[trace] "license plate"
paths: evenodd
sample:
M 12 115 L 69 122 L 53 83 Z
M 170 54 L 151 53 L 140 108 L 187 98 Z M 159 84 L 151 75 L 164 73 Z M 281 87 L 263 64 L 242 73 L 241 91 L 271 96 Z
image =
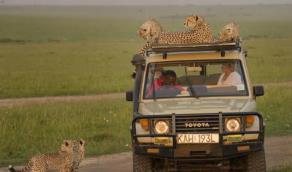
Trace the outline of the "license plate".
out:
M 177 143 L 180 144 L 184 144 L 201 143 L 219 143 L 219 134 L 178 134 L 177 137 Z

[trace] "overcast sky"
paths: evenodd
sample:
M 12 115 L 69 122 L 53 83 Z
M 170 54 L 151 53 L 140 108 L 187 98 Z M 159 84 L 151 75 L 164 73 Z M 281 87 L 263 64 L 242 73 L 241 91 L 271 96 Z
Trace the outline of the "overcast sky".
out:
M 199 4 L 203 5 L 210 4 L 216 5 L 217 4 L 292 4 L 292 0 L 0 0 L 1 4 L 16 5 L 28 5 L 32 4 L 37 5 L 164 5 L 162 4 L 171 5 L 176 5 L 195 4 Z

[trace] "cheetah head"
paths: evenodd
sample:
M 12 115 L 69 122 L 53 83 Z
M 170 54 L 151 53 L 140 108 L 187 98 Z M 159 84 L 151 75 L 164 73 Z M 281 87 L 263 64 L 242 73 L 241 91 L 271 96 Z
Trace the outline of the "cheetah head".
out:
M 231 23 L 230 23 L 224 26 L 224 27 L 220 33 L 220 38 L 218 38 L 222 41 L 234 41 L 238 39 L 239 39 L 239 25 L 233 22 Z
M 184 24 L 185 28 L 193 30 L 197 28 L 197 27 L 202 25 L 203 23 L 204 25 L 204 18 L 200 16 L 196 15 L 192 15 L 187 17 L 186 18 Z
M 83 139 L 80 139 L 79 141 L 78 139 L 78 143 L 79 147 L 78 145 L 80 154 L 80 159 L 84 159 L 85 149 L 85 141 Z
M 74 147 L 73 142 L 72 140 L 64 140 L 61 146 L 61 150 L 62 152 L 71 153 L 69 154 L 73 153 L 73 145 Z
M 142 24 L 138 30 L 138 35 L 145 40 L 149 42 L 154 42 L 159 36 L 162 31 L 162 27 L 161 26 L 156 20 L 152 19 L 150 20 L 148 20 Z

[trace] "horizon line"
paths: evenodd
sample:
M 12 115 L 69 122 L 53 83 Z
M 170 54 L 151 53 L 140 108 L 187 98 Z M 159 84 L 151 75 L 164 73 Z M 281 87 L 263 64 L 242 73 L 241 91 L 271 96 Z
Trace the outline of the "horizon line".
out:
M 266 6 L 277 5 L 292 5 L 292 1 L 291 3 L 257 3 L 245 4 L 247 3 L 239 4 L 226 4 L 222 3 L 214 4 L 195 4 L 191 3 L 181 4 L 167 4 L 169 5 L 161 4 L 42 4 L 38 3 L 34 4 L 33 3 L 15 4 L 7 4 L 3 3 L 2 5 L 0 2 L 0 7 L 3 6 L 191 6 L 189 5 L 196 6 L 219 6 L 217 5 L 224 6 L 255 6 L 262 5 Z

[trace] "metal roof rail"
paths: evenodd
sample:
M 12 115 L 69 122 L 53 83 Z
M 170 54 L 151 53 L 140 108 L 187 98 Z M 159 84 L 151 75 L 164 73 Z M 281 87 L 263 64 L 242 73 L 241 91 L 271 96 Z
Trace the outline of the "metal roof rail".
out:
M 217 42 L 213 43 L 197 44 L 170 44 L 164 45 L 166 44 L 160 44 L 152 45 L 152 47 L 146 51 L 148 51 L 148 53 L 154 52 L 152 53 L 160 53 L 177 52 L 196 51 L 218 51 L 222 52 L 230 50 L 237 50 L 241 51 L 241 45 L 240 41 L 235 41 L 237 42 Z

